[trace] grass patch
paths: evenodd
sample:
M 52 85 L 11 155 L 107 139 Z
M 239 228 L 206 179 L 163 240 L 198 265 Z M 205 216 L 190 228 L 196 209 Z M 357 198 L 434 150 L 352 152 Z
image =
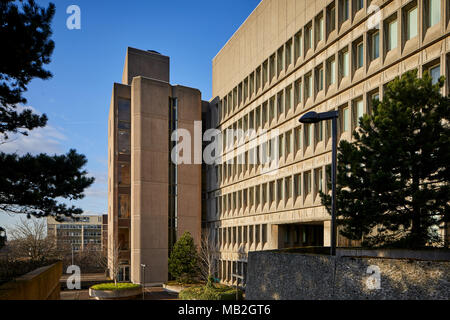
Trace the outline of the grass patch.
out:
M 141 287 L 142 286 L 138 284 L 128 283 L 117 283 L 117 285 L 113 283 L 104 283 L 102 284 L 98 284 L 91 287 L 91 289 L 96 290 L 110 290 L 114 291 L 115 290 L 120 290 L 133 289 Z
M 179 299 L 184 300 L 236 300 L 236 289 L 225 285 L 215 284 L 211 286 L 197 286 L 189 288 L 183 289 L 179 294 Z M 238 300 L 243 300 L 243 292 L 239 288 L 238 293 Z

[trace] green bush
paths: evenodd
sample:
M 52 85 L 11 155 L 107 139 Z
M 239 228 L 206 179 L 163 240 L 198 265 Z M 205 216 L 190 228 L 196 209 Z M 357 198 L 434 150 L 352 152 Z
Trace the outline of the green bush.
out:
M 178 239 L 173 248 L 171 254 L 169 258 L 168 265 L 169 272 L 178 282 L 183 283 L 192 283 L 193 279 L 198 273 L 198 259 L 196 247 L 194 243 L 194 240 L 189 232 L 185 232 L 182 237 Z
M 184 300 L 236 300 L 236 289 L 228 286 L 222 285 L 215 285 L 211 286 L 199 286 L 183 289 L 179 294 L 179 299 Z M 243 300 L 243 292 L 239 288 L 238 293 L 238 300 Z
M 128 283 L 117 283 L 117 285 L 113 283 L 105 283 L 101 284 L 98 284 L 91 287 L 91 289 L 96 290 L 120 290 L 133 289 L 141 287 L 142 286 L 138 284 Z

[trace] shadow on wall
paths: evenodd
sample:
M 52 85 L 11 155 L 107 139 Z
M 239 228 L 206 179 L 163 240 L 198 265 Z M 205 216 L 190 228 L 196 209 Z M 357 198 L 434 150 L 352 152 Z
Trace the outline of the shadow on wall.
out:
M 446 300 L 450 299 L 450 261 L 434 261 L 365 257 L 333 257 L 328 255 L 272 252 L 251 252 L 248 259 L 248 277 L 246 295 L 248 300 L 319 300 L 336 299 L 363 300 L 372 299 L 376 300 L 389 299 L 399 300 L 433 299 Z

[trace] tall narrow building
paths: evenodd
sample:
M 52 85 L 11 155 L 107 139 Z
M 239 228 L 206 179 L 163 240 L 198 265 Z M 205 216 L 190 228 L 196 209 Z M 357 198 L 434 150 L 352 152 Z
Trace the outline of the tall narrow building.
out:
M 114 83 L 109 116 L 109 135 L 108 230 L 108 257 L 111 270 L 115 264 L 120 267 L 119 278 L 123 281 L 152 284 L 165 282 L 168 278 L 168 261 L 169 253 L 176 239 L 187 231 L 191 233 L 197 245 L 200 245 L 201 213 L 201 164 L 177 164 L 171 160 L 171 154 L 178 141 L 171 140 L 173 131 L 186 130 L 193 138 L 196 120 L 201 129 L 201 94 L 199 90 L 177 85 L 172 86 L 169 81 L 169 58 L 154 51 L 143 51 L 128 47 L 121 84 Z M 194 140 L 192 139 L 192 150 L 194 150 Z

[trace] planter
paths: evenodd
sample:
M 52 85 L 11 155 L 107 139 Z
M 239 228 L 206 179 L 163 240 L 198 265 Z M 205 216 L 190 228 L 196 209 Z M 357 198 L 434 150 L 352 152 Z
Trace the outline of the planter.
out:
M 89 295 L 97 300 L 130 300 L 139 296 L 142 295 L 142 287 L 138 286 L 140 287 L 131 288 L 116 290 L 97 290 L 90 288 L 89 291 Z

